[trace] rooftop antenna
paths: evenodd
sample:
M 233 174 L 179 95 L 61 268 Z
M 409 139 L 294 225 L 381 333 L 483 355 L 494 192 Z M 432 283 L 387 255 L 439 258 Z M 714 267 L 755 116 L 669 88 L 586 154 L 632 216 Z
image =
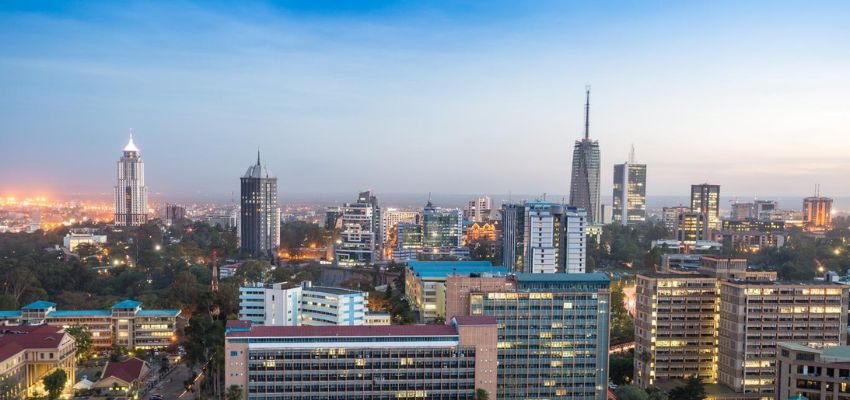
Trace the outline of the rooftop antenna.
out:
M 261 161 L 260 163 L 260 151 L 258 147 L 257 158 L 257 165 L 260 165 Z
M 589 122 L 590 100 L 590 85 L 586 85 L 586 94 L 585 117 L 585 140 L 589 140 Z
M 815 184 L 815 197 L 820 197 L 820 186 L 819 184 Z
M 543 195 L 543 201 L 546 201 L 546 192 L 545 192 L 541 195 Z
M 509 197 L 508 202 L 509 204 L 512 203 L 512 193 L 509 189 Z
M 634 162 L 635 157 L 634 155 L 635 151 L 634 149 L 634 145 L 632 144 L 630 149 L 629 158 L 629 164 L 634 164 L 635 160 Z

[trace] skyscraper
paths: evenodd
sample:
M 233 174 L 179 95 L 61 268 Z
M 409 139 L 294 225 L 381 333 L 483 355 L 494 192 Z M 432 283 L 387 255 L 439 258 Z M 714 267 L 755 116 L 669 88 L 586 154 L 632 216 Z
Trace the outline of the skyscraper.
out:
M 702 212 L 705 216 L 705 231 L 720 229 L 720 218 L 719 213 L 720 197 L 720 186 L 705 183 L 697 185 L 691 185 L 691 210 L 695 212 Z
M 131 133 L 128 143 L 123 150 L 123 155 L 117 163 L 117 183 L 114 194 L 115 206 L 115 215 L 114 222 L 116 226 L 140 226 L 148 220 L 148 190 L 145 185 L 144 174 L 144 163 L 139 150 L 135 144 Z
M 277 178 L 270 175 L 268 170 L 260 161 L 260 155 L 258 151 L 257 163 L 249 167 L 245 174 L 241 179 L 241 206 L 240 241 L 242 254 L 260 258 L 274 258 L 276 251 L 280 244 L 280 210 L 277 204 Z
M 626 225 L 646 221 L 646 164 L 634 164 L 634 150 L 633 146 L 627 163 L 614 165 L 613 198 L 613 221 L 622 225 Z
M 587 86 L 586 93 L 585 122 L 585 134 L 583 139 L 575 142 L 572 164 L 572 172 L 570 192 L 570 205 L 587 210 L 587 219 L 590 224 L 599 224 L 601 220 L 600 193 L 600 152 L 598 142 L 589 138 L 589 108 L 590 90 Z
M 422 216 L 423 236 L 423 246 L 430 249 L 455 249 L 461 247 L 462 231 L 462 214 L 460 210 L 454 209 L 444 209 L 439 207 L 435 207 L 429 200 L 424 208 Z
M 490 217 L 492 206 L 492 199 L 488 196 L 483 196 L 473 200 L 469 201 L 467 205 L 464 209 L 464 219 L 469 221 L 481 223 L 487 221 Z

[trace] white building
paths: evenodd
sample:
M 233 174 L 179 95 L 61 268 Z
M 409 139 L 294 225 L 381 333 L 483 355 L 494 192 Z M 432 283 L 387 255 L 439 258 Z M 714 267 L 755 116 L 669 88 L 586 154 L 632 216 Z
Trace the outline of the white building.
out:
M 380 247 L 377 242 L 382 237 L 380 211 L 376 198 L 370 190 L 359 194 L 357 203 L 346 203 L 342 208 L 342 230 L 340 240 L 335 249 L 335 256 L 338 263 L 345 265 L 361 265 L 370 264 L 380 259 Z
M 117 163 L 117 184 L 114 191 L 115 217 L 114 222 L 116 226 L 139 226 L 147 222 L 148 212 L 148 190 L 145 185 L 144 174 L 144 163 L 140 155 L 139 150 L 135 144 L 131 133 L 129 141 L 123 151 L 123 155 Z
M 469 221 L 474 222 L 484 222 L 489 220 L 492 209 L 492 199 L 488 196 L 483 196 L 473 200 L 469 201 L 467 205 L 464 209 L 464 218 Z
M 566 207 L 564 212 L 565 270 L 566 273 L 585 273 L 586 269 L 586 261 L 587 239 L 586 229 L 587 223 L 587 212 L 583 209 L 572 207 Z
M 238 319 L 244 321 L 249 321 L 254 325 L 288 326 L 363 325 L 374 325 L 389 324 L 389 315 L 382 313 L 371 314 L 368 310 L 368 294 L 360 291 L 338 288 L 312 286 L 311 282 L 305 281 L 301 285 L 284 283 L 267 284 L 257 283 L 240 287 L 239 303 L 240 309 Z
M 394 208 L 386 208 L 382 210 L 381 221 L 382 241 L 385 245 L 389 242 L 391 233 L 398 223 L 418 224 L 419 212 L 412 210 L 405 210 Z
M 586 235 L 585 228 L 587 216 L 586 211 L 553 203 L 541 202 L 528 202 L 525 206 L 525 229 L 524 233 L 525 243 L 525 250 L 524 271 L 532 273 L 554 273 L 562 271 L 569 273 L 584 273 L 586 264 Z
M 63 247 L 70 252 L 74 252 L 79 244 L 89 244 L 96 245 L 105 244 L 107 241 L 107 235 L 96 235 L 88 231 L 72 231 L 63 238 Z

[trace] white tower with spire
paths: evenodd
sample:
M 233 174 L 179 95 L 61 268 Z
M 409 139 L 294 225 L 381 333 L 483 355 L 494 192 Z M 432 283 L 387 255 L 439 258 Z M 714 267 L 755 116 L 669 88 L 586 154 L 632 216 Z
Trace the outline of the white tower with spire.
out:
M 144 163 L 140 155 L 140 151 L 133 141 L 133 136 L 131 130 L 129 141 L 123 150 L 123 156 L 117 161 L 117 184 L 115 188 L 115 212 L 114 225 L 119 226 L 139 226 L 147 222 L 148 216 L 148 192 L 144 178 Z

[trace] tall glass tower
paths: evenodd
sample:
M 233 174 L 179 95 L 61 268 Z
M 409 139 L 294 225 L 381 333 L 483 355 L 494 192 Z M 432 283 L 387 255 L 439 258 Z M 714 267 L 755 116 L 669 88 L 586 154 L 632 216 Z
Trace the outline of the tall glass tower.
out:
M 277 178 L 270 175 L 266 167 L 261 165 L 259 152 L 258 151 L 257 163 L 249 167 L 245 174 L 241 179 L 241 211 L 240 240 L 242 254 L 258 258 L 274 258 L 276 251 L 280 244 L 280 210 L 277 204 Z
M 114 221 L 115 226 L 139 226 L 147 222 L 148 212 L 148 192 L 144 178 L 144 163 L 140 155 L 140 151 L 134 143 L 131 132 L 128 143 L 123 150 L 123 156 L 117 161 L 117 184 L 114 191 L 115 210 Z
M 601 224 L 600 185 L 600 153 L 598 141 L 589 139 L 589 111 L 590 87 L 586 88 L 585 125 L 585 134 L 583 139 L 575 142 L 572 164 L 572 171 L 570 191 L 570 206 L 584 208 L 587 212 L 587 219 L 590 224 Z

